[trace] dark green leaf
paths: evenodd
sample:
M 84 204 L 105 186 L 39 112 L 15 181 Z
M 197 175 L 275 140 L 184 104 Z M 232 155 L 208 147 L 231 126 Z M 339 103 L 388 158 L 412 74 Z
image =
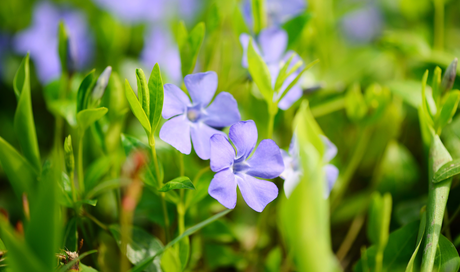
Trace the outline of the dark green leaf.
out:
M 259 89 L 264 98 L 270 106 L 273 102 L 273 97 L 274 91 L 271 84 L 272 84 L 271 76 L 267 66 L 262 57 L 257 53 L 251 38 L 247 49 L 248 65 L 248 69 L 251 76 L 253 80 Z
M 95 122 L 104 116 L 108 111 L 108 109 L 104 107 L 99 107 L 101 108 L 97 108 L 85 109 L 81 111 L 77 114 L 77 122 L 82 132 L 84 131 Z
M 391 210 L 392 204 L 391 195 L 387 193 L 383 197 L 378 193 L 374 193 L 372 202 L 369 208 L 368 237 L 372 244 L 377 246 L 378 250 L 383 251 L 386 245 L 388 239 L 389 227 L 391 216 Z
M 457 272 L 460 267 L 460 258 L 457 250 L 453 244 L 443 235 L 441 235 L 439 241 L 437 252 L 434 265 L 435 271 L 440 272 Z
M 177 249 L 177 253 L 180 265 L 180 271 L 184 271 L 187 266 L 189 260 L 190 254 L 190 241 L 189 237 L 185 237 L 176 244 Z
M 63 245 L 65 245 L 61 248 L 64 248 L 69 251 L 74 252 L 78 251 L 78 236 L 77 225 L 77 221 L 75 217 L 72 217 L 67 223 L 64 233 Z
M 95 187 L 108 172 L 113 163 L 113 158 L 104 156 L 105 157 L 101 157 L 92 163 L 88 168 L 86 172 L 85 179 L 85 188 L 86 190 L 90 190 Z
M 163 250 L 163 246 L 160 240 L 148 233 L 142 229 L 137 227 L 133 227 L 132 239 L 127 246 L 131 249 L 127 252 L 127 258 L 135 265 L 139 263 L 147 258 L 154 256 L 158 256 L 158 252 L 160 252 Z M 152 272 L 156 271 L 160 271 L 160 258 L 152 258 L 152 259 L 143 271 L 148 271 Z M 109 228 L 118 245 L 121 246 L 121 240 L 120 225 L 111 225 Z
M 129 184 L 131 180 L 119 178 L 121 179 L 118 179 L 108 180 L 100 183 L 90 190 L 86 195 L 86 199 L 91 199 L 111 190 L 116 189 Z
M 298 39 L 300 37 L 305 26 L 311 19 L 313 17 L 311 13 L 305 13 L 291 19 L 282 25 L 283 29 L 285 29 L 288 34 L 289 39 L 288 44 L 288 48 L 292 46 Z
M 94 69 L 86 75 L 81 84 L 78 90 L 77 97 L 77 114 L 81 111 L 87 108 L 88 106 L 90 95 L 94 86 L 96 82 L 95 74 L 95 70 Z
M 125 94 L 132 111 L 135 116 L 139 121 L 144 128 L 148 133 L 149 135 L 151 132 L 151 127 L 148 116 L 147 116 L 142 107 L 141 104 L 137 98 L 128 81 L 126 79 L 125 84 Z
M 150 94 L 150 116 L 151 132 L 153 133 L 155 132 L 160 121 L 162 116 L 163 103 L 164 97 L 164 88 L 159 65 L 156 63 L 152 70 L 151 74 L 149 78 L 148 87 Z
M 181 176 L 170 181 L 165 184 L 164 185 L 159 191 L 161 192 L 165 192 L 176 189 L 190 189 L 194 190 L 195 188 L 193 184 L 189 178 L 184 176 Z
M 93 200 L 87 199 L 83 200 L 80 200 L 76 202 L 77 205 L 86 204 L 94 207 L 95 206 L 97 205 L 98 200 L 96 199 L 91 199 Z
M 416 247 L 406 268 L 406 272 L 412 272 L 417 271 L 415 267 L 415 261 L 420 247 L 425 230 L 426 224 L 426 212 L 424 212 L 421 218 L 420 223 L 417 239 Z

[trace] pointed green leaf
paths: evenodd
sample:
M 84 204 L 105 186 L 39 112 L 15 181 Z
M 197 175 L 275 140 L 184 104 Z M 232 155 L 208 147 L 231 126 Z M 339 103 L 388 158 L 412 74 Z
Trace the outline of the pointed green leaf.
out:
M 138 148 L 148 150 L 150 147 L 142 142 L 138 139 L 134 137 L 125 134 L 121 134 L 121 141 L 124 148 L 125 154 L 127 156 L 129 156 L 132 151 Z
M 190 189 L 194 190 L 195 188 L 193 184 L 189 178 L 184 176 L 182 176 L 177 178 L 176 178 L 166 183 L 159 191 L 161 192 L 165 192 L 176 189 Z
M 164 88 L 159 65 L 156 63 L 152 70 L 149 80 L 148 85 L 149 90 L 150 94 L 150 114 L 151 132 L 154 133 L 157 128 L 162 116 L 163 103 L 164 97 Z
M 65 272 L 69 271 L 70 268 L 77 262 L 78 262 L 85 257 L 91 254 L 97 253 L 97 250 L 91 250 L 79 255 L 78 258 L 74 259 L 66 264 L 67 265 L 62 266 L 59 270 L 56 271 L 60 272 Z
M 138 95 L 139 101 L 146 116 L 149 117 L 150 115 L 150 93 L 148 88 L 148 84 L 144 73 L 142 69 L 136 69 L 136 77 L 137 81 Z
M 180 21 L 177 27 L 176 38 L 178 46 L 178 48 L 182 48 L 182 46 L 186 43 L 188 35 L 189 35 L 186 27 L 184 22 L 182 21 Z
M 440 104 L 440 99 L 442 94 L 440 84 L 441 86 L 441 77 L 442 69 L 437 66 L 434 71 L 434 73 L 432 81 L 432 95 L 435 102 L 438 107 Z
M 259 89 L 264 98 L 270 106 L 273 102 L 273 97 L 274 91 L 271 84 L 272 84 L 271 76 L 268 68 L 266 64 L 260 55 L 256 51 L 253 43 L 251 38 L 248 47 L 247 58 L 248 56 L 248 69 L 251 76 L 253 80 Z
M 161 267 L 164 272 L 182 272 L 180 260 L 178 256 L 176 251 L 172 248 L 167 248 L 169 249 L 166 249 L 161 258 Z
M 456 159 L 445 164 L 434 174 L 432 181 L 434 183 L 438 183 L 454 176 L 458 174 L 460 174 L 460 159 Z
M 266 27 L 267 22 L 266 15 L 265 0 L 251 0 L 251 7 L 253 22 L 253 30 L 255 34 L 257 34 Z
M 97 79 L 95 77 L 95 71 L 94 69 L 86 75 L 79 87 L 77 95 L 77 114 L 81 111 L 87 108 L 88 106 L 90 95 L 95 84 Z
M 189 260 L 190 252 L 190 241 L 189 237 L 185 237 L 176 244 L 177 248 L 177 254 L 180 264 L 181 270 L 179 271 L 185 271 L 185 269 L 187 266 Z
M 77 122 L 81 130 L 84 131 L 95 122 L 104 116 L 108 111 L 108 109 L 104 107 L 99 108 L 85 109 L 81 111 L 77 114 Z
M 126 79 L 125 84 L 125 94 L 131 109 L 136 118 L 138 119 L 141 124 L 148 133 L 149 135 L 151 132 L 151 127 L 148 116 L 147 116 L 142 107 L 134 92 L 129 84 L 129 83 Z
M 14 127 L 16 135 L 17 136 L 24 156 L 38 172 L 41 168 L 41 162 L 36 133 L 33 115 L 31 97 L 29 69 L 29 57 L 28 53 L 23 60 L 14 78 L 14 87 L 18 100 L 18 102 L 14 118 Z
M 88 199 L 91 199 L 96 197 L 111 190 L 116 189 L 129 184 L 131 180 L 127 179 L 123 179 L 121 178 L 119 179 L 115 179 L 104 181 L 100 183 L 93 188 L 87 193 L 85 197 Z
M 37 172 L 27 160 L 21 155 L 8 143 L 4 139 L 0 137 L 0 161 L 4 171 L 9 180 L 11 185 L 15 192 L 19 199 L 25 191 L 29 196 L 31 192 L 32 193 L 37 180 L 38 174 Z
M 184 76 L 192 73 L 195 67 L 199 51 L 203 42 L 205 34 L 205 26 L 203 22 L 201 22 L 196 25 L 188 35 L 186 39 L 183 38 L 185 33 L 183 25 L 179 28 L 180 31 L 178 39 L 180 52 L 181 66 L 182 75 Z
M 421 217 L 419 229 L 417 239 L 416 247 L 406 268 L 405 272 L 413 272 L 417 271 L 415 267 L 415 262 L 419 249 L 421 245 L 422 239 L 425 231 L 426 223 L 426 212 L 424 212 Z
M 428 69 L 424 74 L 422 80 L 422 108 L 421 106 L 422 112 L 422 117 L 423 117 L 422 121 L 428 125 L 429 127 L 433 127 L 433 120 L 431 114 L 431 113 L 429 110 L 426 94 L 426 86 L 428 75 Z
M 78 239 L 77 222 L 76 217 L 72 217 L 67 223 L 64 233 L 63 246 L 62 248 L 64 248 L 69 251 L 74 252 L 78 251 Z
M 283 92 L 280 96 L 278 100 L 279 101 L 284 98 L 284 97 L 289 91 L 289 90 L 293 88 L 303 74 L 305 72 L 311 68 L 314 65 L 320 61 L 317 59 L 306 66 L 294 79 Z M 287 74 L 289 75 L 292 74 L 293 71 L 291 73 L 291 71 Z M 294 66 L 291 70 L 294 70 L 295 68 Z
M 449 123 L 456 112 L 457 110 L 458 104 L 460 100 L 460 90 L 456 90 L 454 91 L 449 92 L 443 104 L 436 123 L 438 134 L 440 133 L 443 127 Z
M 61 65 L 61 69 L 65 72 L 67 72 L 68 62 L 68 54 L 69 50 L 68 46 L 69 46 L 67 33 L 66 28 L 63 21 L 62 20 L 59 24 L 58 35 L 58 51 Z

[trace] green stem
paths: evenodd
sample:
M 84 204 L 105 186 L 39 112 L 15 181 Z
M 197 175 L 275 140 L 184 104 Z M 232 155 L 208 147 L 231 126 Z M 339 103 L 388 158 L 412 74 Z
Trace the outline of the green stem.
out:
M 151 149 L 152 155 L 152 157 L 154 161 L 155 170 L 159 188 L 163 188 L 163 182 L 161 178 L 160 173 L 158 161 L 155 146 L 155 142 L 154 135 L 150 135 L 149 138 L 149 144 Z M 165 228 L 165 237 L 167 243 L 170 240 L 169 231 L 169 219 L 167 211 L 166 203 L 165 198 L 165 194 L 166 193 L 162 192 L 160 194 L 162 209 L 163 214 L 164 218 Z
M 342 109 L 345 107 L 345 99 L 344 97 L 340 97 L 340 98 L 332 100 L 320 105 L 312 107 L 311 110 L 312 114 L 315 118 L 323 116 Z
M 107 231 L 109 231 L 109 228 L 103 223 L 89 213 L 85 211 L 84 210 L 83 215 L 86 217 L 93 221 L 93 222 L 104 230 Z
M 427 218 L 426 225 L 427 229 L 425 233 L 425 240 L 421 270 L 423 272 L 429 272 L 433 271 L 433 267 L 436 255 L 436 251 L 438 244 L 447 201 L 452 181 L 452 177 L 446 180 L 435 184 L 431 181 L 434 174 L 444 164 L 452 160 L 451 156 L 442 143 L 439 136 L 435 135 L 432 141 L 429 158 L 430 163 L 429 170 L 429 192 L 427 206 Z
M 77 194 L 75 186 L 74 175 L 74 171 L 73 171 L 69 173 L 69 178 L 71 185 L 72 194 L 73 202 L 75 203 L 77 200 Z
M 78 148 L 78 163 L 77 161 L 78 174 L 79 190 L 81 194 L 83 194 L 85 190 L 84 180 L 83 161 L 83 143 L 84 135 L 85 131 L 82 131 L 79 141 Z
M 269 110 L 269 117 L 268 126 L 267 135 L 267 139 L 272 139 L 274 126 L 274 121 L 276 113 L 275 111 Z
M 179 189 L 180 198 L 179 202 L 177 206 L 178 220 L 178 225 L 179 235 L 180 235 L 184 232 L 185 228 L 184 217 L 185 217 L 184 198 L 184 191 L 182 188 L 180 191 Z M 179 152 L 179 160 L 180 176 L 184 176 L 185 172 L 184 165 L 183 154 Z
M 444 0 L 434 0 L 434 7 L 435 11 L 434 22 L 434 48 L 437 50 L 443 50 L 444 36 Z

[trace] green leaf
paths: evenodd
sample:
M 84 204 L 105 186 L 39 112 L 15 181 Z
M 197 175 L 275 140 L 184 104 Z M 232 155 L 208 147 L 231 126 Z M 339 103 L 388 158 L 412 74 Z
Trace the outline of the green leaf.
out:
M 0 250 L 6 250 L 6 248 L 2 240 L 0 238 Z
M 440 99 L 442 94 L 441 91 L 441 77 L 442 69 L 437 66 L 434 71 L 434 73 L 432 81 L 432 95 L 435 102 L 438 107 L 440 104 Z
M 392 204 L 391 195 L 387 193 L 383 197 L 378 193 L 374 193 L 372 202 L 369 208 L 368 236 L 370 241 L 377 246 L 378 250 L 383 251 L 386 245 L 388 239 L 389 231 L 389 227 L 391 216 L 391 210 Z
M 148 84 L 144 73 L 142 69 L 136 69 L 137 88 L 139 101 L 146 116 L 149 117 L 150 115 L 150 93 L 148 88 Z
M 68 99 L 64 100 L 58 99 L 60 100 L 55 100 L 47 102 L 47 106 L 49 110 L 50 111 L 56 116 L 60 116 L 64 118 L 68 123 L 70 126 L 74 127 L 76 124 L 76 116 L 75 109 L 76 105 L 75 101 L 67 100 Z
M 457 250 L 453 244 L 443 235 L 441 235 L 439 241 L 437 252 L 434 265 L 435 271 L 442 272 L 457 272 L 460 267 L 460 258 Z
M 419 229 L 417 237 L 416 247 L 406 268 L 405 272 L 412 272 L 417 271 L 415 267 L 415 262 L 420 246 L 422 242 L 423 236 L 425 231 L 426 223 L 426 212 L 424 212 L 421 217 Z
M 151 127 L 148 116 L 147 116 L 142 107 L 134 92 L 129 84 L 129 83 L 126 79 L 125 84 L 125 94 L 132 111 L 135 116 L 139 121 L 144 128 L 148 133 L 149 135 L 151 132 Z
M 177 237 L 172 241 L 166 245 L 163 249 L 155 254 L 155 255 L 143 260 L 143 261 L 139 263 L 134 267 L 132 268 L 131 272 L 140 272 L 144 270 L 152 261 L 153 259 L 161 254 L 166 250 L 174 245 L 182 239 L 194 233 L 205 226 L 211 223 L 225 215 L 231 211 L 230 209 L 227 209 L 211 217 L 188 229 L 181 235 Z
M 137 227 L 133 227 L 132 232 L 132 240 L 128 244 L 127 258 L 135 265 L 138 264 L 147 258 L 154 256 L 158 256 L 157 254 L 163 250 L 163 246 L 160 240 L 153 236 L 149 233 L 142 229 Z M 152 258 L 152 259 L 143 271 L 160 271 L 160 258 Z M 114 238 L 119 246 L 121 246 L 121 240 L 120 225 L 111 225 L 109 228 Z
M 442 79 L 441 86 L 441 93 L 443 93 L 452 89 L 455 79 L 457 72 L 457 66 L 458 60 L 456 57 L 450 64 L 447 68 L 444 75 Z
M 82 132 L 83 131 L 84 131 L 95 122 L 104 116 L 108 111 L 108 109 L 104 107 L 99 108 L 85 109 L 81 111 L 77 114 L 77 122 Z
M 313 17 L 311 13 L 305 13 L 291 19 L 282 25 L 283 29 L 285 29 L 288 34 L 289 39 L 288 44 L 288 48 L 290 48 L 301 36 L 303 30 L 305 26 L 311 19 Z
M 103 156 L 93 162 L 88 168 L 86 172 L 85 179 L 85 188 L 86 190 L 90 190 L 97 185 L 102 178 L 109 172 L 110 168 L 113 164 L 113 158 L 108 156 Z
M 428 75 L 428 69 L 424 74 L 422 80 L 422 108 L 422 121 L 427 125 L 430 127 L 433 127 L 433 123 L 434 125 L 432 118 L 431 113 L 427 104 L 426 90 L 426 86 Z
M 412 255 L 416 246 L 418 229 L 419 227 L 419 220 L 406 225 L 390 234 L 388 238 L 388 243 L 384 250 L 382 271 L 400 271 L 404 270 Z M 352 271 L 356 272 L 367 271 L 362 266 L 369 267 L 371 272 L 375 266 L 375 260 L 377 249 L 375 244 L 367 249 L 366 254 L 362 256 L 361 261 L 360 259 Z M 367 262 L 363 263 L 366 255 Z
M 205 33 L 205 26 L 203 22 L 197 24 L 187 36 L 187 38 L 183 37 L 186 33 L 186 28 L 184 32 L 184 24 L 180 25 L 178 42 L 180 51 L 181 67 L 182 75 L 184 76 L 192 73 L 195 67 L 199 51 L 203 42 Z
M 61 67 L 62 71 L 67 72 L 68 62 L 68 54 L 69 50 L 68 46 L 69 46 L 67 33 L 66 28 L 63 21 L 62 20 L 59 24 L 58 35 L 58 50 Z
M 30 84 L 29 67 L 29 55 L 26 55 L 22 62 L 20 67 L 17 72 L 14 79 L 14 87 L 18 100 L 18 102 L 14 118 L 14 129 L 24 156 L 38 172 L 41 168 L 41 162 L 34 121 L 32 107 Z
M 95 69 L 94 69 L 86 75 L 79 87 L 77 95 L 77 114 L 81 111 L 87 108 L 88 106 L 90 95 L 95 84 L 97 79 L 95 77 Z
M 456 159 L 456 160 L 451 161 L 444 164 L 434 175 L 432 181 L 434 183 L 438 183 L 454 176 L 458 174 L 460 174 L 460 159 Z
M 267 22 L 266 15 L 265 0 L 251 0 L 251 7 L 253 22 L 253 30 L 255 34 L 257 34 L 266 27 Z
M 360 89 L 360 85 L 358 83 L 354 83 L 348 90 L 346 94 L 345 99 L 346 113 L 348 118 L 353 121 L 356 122 L 362 119 L 366 116 L 368 109 L 367 105 L 364 99 L 364 97 Z
M 189 260 L 190 254 L 190 241 L 189 237 L 185 237 L 176 244 L 177 250 L 177 256 L 178 256 L 181 269 L 180 271 L 184 271 L 187 266 Z
M 6 247 L 8 250 L 8 268 L 12 271 L 26 271 L 30 272 L 53 271 L 53 267 L 48 267 L 42 262 L 43 260 L 39 259 L 24 241 L 23 238 L 18 236 L 13 229 L 9 224 L 6 219 L 0 216 L 0 236 L 4 242 Z M 27 256 L 27 261 L 24 261 L 25 256 Z
M 98 271 L 91 267 L 85 265 L 80 262 L 79 264 L 80 272 L 98 272 Z
M 264 98 L 269 105 L 273 103 L 273 99 L 274 91 L 271 84 L 272 84 L 271 76 L 268 68 L 261 56 L 257 53 L 253 43 L 251 38 L 250 39 L 247 52 L 248 62 L 248 69 L 251 76 L 253 80 L 259 89 Z
M 158 126 L 162 116 L 163 103 L 164 97 L 164 88 L 159 65 L 156 63 L 152 70 L 151 74 L 149 78 L 148 87 L 150 94 L 150 114 L 151 132 L 154 133 Z
M 124 148 L 125 154 L 127 156 L 129 156 L 132 151 L 138 148 L 148 150 L 150 147 L 142 142 L 138 139 L 132 136 L 127 135 L 125 134 L 121 134 L 121 141 Z
M 62 248 L 64 248 L 69 251 L 74 252 L 78 251 L 78 239 L 77 222 L 76 217 L 72 217 L 67 223 L 64 233 L 63 246 Z
M 277 246 L 271 250 L 268 254 L 265 260 L 265 271 L 270 272 L 276 272 L 281 271 L 282 263 L 283 260 L 282 251 L 280 247 L 281 246 Z
M 289 91 L 289 90 L 293 88 L 295 84 L 297 84 L 298 81 L 302 75 L 302 74 L 308 70 L 314 65 L 320 61 L 317 59 L 306 66 L 294 79 L 287 87 L 280 96 L 278 100 L 279 101 L 284 98 L 284 97 Z M 290 72 L 287 74 L 289 75 L 294 71 Z M 291 69 L 292 70 L 296 69 L 295 68 L 295 67 Z
M 10 182 L 10 183 L 18 198 L 21 198 L 23 193 L 26 192 L 29 196 L 32 193 L 37 180 L 38 174 L 37 172 L 27 160 L 21 155 L 8 143 L 4 139 L 0 137 L 0 161 L 4 171 Z
M 102 194 L 111 190 L 119 188 L 129 184 L 130 180 L 129 179 L 125 179 L 119 178 L 120 179 L 115 179 L 104 181 L 100 183 L 90 190 L 88 192 L 85 197 L 88 199 L 92 199 Z
M 456 112 L 457 110 L 458 104 L 460 100 L 460 91 L 456 90 L 448 93 L 447 97 L 446 97 L 441 109 L 441 110 L 437 119 L 436 126 L 439 135 L 443 127 L 449 123 Z
M 69 270 L 74 264 L 82 259 L 87 256 L 94 253 L 97 253 L 97 250 L 90 250 L 92 251 L 88 251 L 80 255 L 79 256 L 79 257 L 73 260 L 60 268 L 57 272 L 65 272 L 69 271 Z
M 172 248 L 168 248 L 163 254 L 161 258 L 161 267 L 164 272 L 182 272 L 181 265 L 178 255 L 177 257 L 177 252 L 173 249 Z
M 193 184 L 189 178 L 185 176 L 180 176 L 182 177 L 178 177 L 164 184 L 164 186 L 158 191 L 163 192 L 165 192 L 176 189 L 190 189 L 194 190 L 195 188 Z
M 83 199 L 85 200 L 80 200 L 75 203 L 78 205 L 86 204 L 94 207 L 97 205 L 98 200 L 96 199 Z

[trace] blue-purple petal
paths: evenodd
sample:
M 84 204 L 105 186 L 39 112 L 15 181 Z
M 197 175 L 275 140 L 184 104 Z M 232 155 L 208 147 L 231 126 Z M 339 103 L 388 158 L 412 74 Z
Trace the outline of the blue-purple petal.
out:
M 283 29 L 275 27 L 271 27 L 261 31 L 258 37 L 258 41 L 260 45 L 264 60 L 268 63 L 279 63 L 282 59 L 286 49 L 287 45 L 288 38 L 287 34 Z
M 327 164 L 323 168 L 325 172 L 326 185 L 325 198 L 329 198 L 328 197 L 338 177 L 339 173 L 339 172 L 338 168 L 331 164 Z
M 212 127 L 217 127 L 221 128 L 229 126 L 239 121 L 240 121 L 241 117 L 238 108 L 237 102 L 231 94 L 226 92 L 221 92 L 223 93 L 218 94 L 214 100 L 211 104 L 206 110 L 207 115 L 203 120 L 206 124 Z
M 211 154 L 210 147 L 210 139 L 214 134 L 218 134 L 225 135 L 224 133 L 208 126 L 205 124 L 200 122 L 198 123 L 193 123 L 190 130 L 194 149 L 196 153 L 201 159 L 206 160 L 210 159 Z
M 215 174 L 214 177 L 211 181 L 210 185 L 208 189 L 208 193 L 220 203 L 227 208 L 231 209 L 235 208 L 237 200 L 237 183 L 235 179 L 235 175 L 233 173 L 230 169 L 226 169 Z
M 235 146 L 237 151 L 237 155 L 238 159 L 242 158 L 246 159 L 250 155 L 256 144 L 258 136 L 257 128 L 253 120 L 249 120 L 247 121 L 241 121 L 231 126 L 229 132 L 229 137 Z
M 326 163 L 330 162 L 336 155 L 337 153 L 337 148 L 326 136 L 322 135 L 321 134 L 321 138 L 325 146 L 325 149 L 323 157 L 323 161 Z
M 179 151 L 184 154 L 190 154 L 191 150 L 190 131 L 190 124 L 185 115 L 181 115 L 173 118 L 165 122 L 162 127 L 159 134 L 160 138 L 161 139 L 175 148 Z
M 261 141 L 259 145 L 252 156 L 247 162 L 250 165 L 246 173 L 252 176 L 268 179 L 277 178 L 284 170 L 284 165 L 282 156 L 279 148 L 273 140 L 269 139 L 266 139 Z
M 226 137 L 220 134 L 216 134 L 211 137 L 210 143 L 211 147 L 210 163 L 211 171 L 218 172 L 224 169 L 232 166 L 235 157 L 235 153 L 234 149 Z
M 245 33 L 244 33 L 240 35 L 240 42 L 243 48 L 243 52 L 242 65 L 244 68 L 248 68 L 247 49 L 248 49 L 249 41 L 251 37 L 251 36 Z M 253 38 L 252 43 L 255 50 L 259 55 L 261 54 L 257 43 Z
M 285 110 L 289 109 L 292 105 L 302 97 L 303 91 L 300 85 L 298 84 L 297 84 L 293 86 L 283 98 L 279 101 L 278 106 L 280 109 Z M 283 87 L 280 89 L 283 90 Z
M 190 101 L 186 94 L 182 90 L 176 86 L 172 84 L 164 84 L 164 100 L 162 114 L 163 118 L 168 119 L 174 116 L 179 115 L 185 113 L 186 109 L 190 105 Z
M 200 104 L 204 107 L 206 107 L 212 99 L 217 89 L 218 82 L 218 78 L 216 73 L 212 71 L 209 72 L 192 74 L 185 76 L 184 81 L 185 84 L 194 104 Z
M 278 193 L 278 189 L 276 185 L 272 182 L 255 178 L 249 175 L 243 174 L 239 174 L 235 175 L 238 186 L 246 203 L 254 210 L 258 212 L 262 212 L 268 203 L 272 201 L 277 197 Z

